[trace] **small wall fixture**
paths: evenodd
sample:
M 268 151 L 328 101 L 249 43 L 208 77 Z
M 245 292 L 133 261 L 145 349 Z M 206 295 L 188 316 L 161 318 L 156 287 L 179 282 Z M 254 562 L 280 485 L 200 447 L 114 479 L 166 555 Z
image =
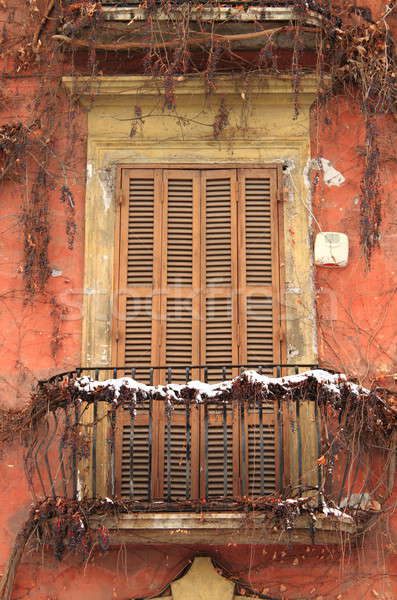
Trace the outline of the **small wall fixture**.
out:
M 314 254 L 314 261 L 317 266 L 338 267 L 344 267 L 348 265 L 349 243 L 348 237 L 346 234 L 334 232 L 322 232 L 317 234 L 315 241 Z

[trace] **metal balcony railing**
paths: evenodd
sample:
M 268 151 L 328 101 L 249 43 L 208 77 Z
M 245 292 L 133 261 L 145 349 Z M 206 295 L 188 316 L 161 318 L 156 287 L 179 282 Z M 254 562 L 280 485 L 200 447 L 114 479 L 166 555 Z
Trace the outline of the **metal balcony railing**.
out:
M 54 376 L 40 384 L 42 394 L 56 395 L 57 402 L 48 401 L 48 409 L 39 428 L 33 431 L 25 453 L 26 474 L 35 499 L 61 496 L 73 499 L 104 497 L 121 498 L 136 510 L 163 509 L 191 510 L 192 501 L 207 509 L 224 509 L 245 497 L 261 497 L 282 493 L 289 485 L 288 473 L 290 457 L 285 448 L 287 430 L 284 407 L 281 400 L 264 403 L 253 396 L 220 404 L 209 399 L 200 406 L 182 402 L 170 411 L 166 401 L 149 397 L 145 401 L 118 406 L 113 401 L 100 396 L 89 404 L 76 393 L 73 400 L 65 392 L 76 377 L 88 376 L 98 381 L 128 377 L 139 378 L 144 384 L 190 382 L 193 375 L 200 374 L 205 382 L 214 382 L 214 374 L 225 380 L 247 369 L 252 369 L 270 376 L 285 376 L 316 368 L 315 364 L 272 364 L 258 365 L 181 365 L 150 367 L 81 367 Z M 296 494 L 303 491 L 304 445 L 300 406 L 298 401 L 289 411 L 289 420 L 293 416 L 297 471 Z M 320 456 L 320 429 L 316 407 L 314 427 L 317 440 L 316 457 Z M 319 476 L 313 485 L 319 489 Z

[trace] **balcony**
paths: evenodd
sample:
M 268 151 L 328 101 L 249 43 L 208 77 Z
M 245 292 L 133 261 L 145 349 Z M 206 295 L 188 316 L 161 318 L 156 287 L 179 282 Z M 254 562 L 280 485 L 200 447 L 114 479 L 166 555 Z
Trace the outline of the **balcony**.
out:
M 239 543 L 340 543 L 341 535 L 356 536 L 366 518 L 378 510 L 368 474 L 364 477 L 347 451 L 333 450 L 325 462 L 324 426 L 329 437 L 338 426 L 337 419 L 327 422 L 326 400 L 333 394 L 335 398 L 357 393 L 356 389 L 339 376 L 319 370 L 302 371 L 317 365 L 280 365 L 257 366 L 225 365 L 154 367 L 79 368 L 40 383 L 35 402 L 43 408 L 35 416 L 35 423 L 25 454 L 26 473 L 35 499 L 65 499 L 84 505 L 90 528 L 105 527 L 109 530 L 111 543 L 195 543 L 220 544 L 235 542 L 237 533 Z M 224 381 L 207 384 L 216 378 L 215 373 L 222 373 Z M 192 374 L 202 376 L 203 382 L 192 381 Z

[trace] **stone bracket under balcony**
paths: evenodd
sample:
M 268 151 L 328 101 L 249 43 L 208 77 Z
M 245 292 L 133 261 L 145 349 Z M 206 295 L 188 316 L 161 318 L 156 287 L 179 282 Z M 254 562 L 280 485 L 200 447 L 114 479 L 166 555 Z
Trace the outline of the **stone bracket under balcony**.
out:
M 360 531 L 355 521 L 351 516 L 341 513 L 337 515 L 316 513 L 314 523 L 310 514 L 304 514 L 295 518 L 291 529 L 287 530 L 274 517 L 270 518 L 263 514 L 238 512 L 174 513 L 132 513 L 115 516 L 90 516 L 88 525 L 93 528 L 103 526 L 109 530 L 110 545 L 127 544 L 189 544 L 222 545 L 231 544 L 314 544 L 318 545 L 329 544 L 340 544 L 342 538 L 354 538 Z

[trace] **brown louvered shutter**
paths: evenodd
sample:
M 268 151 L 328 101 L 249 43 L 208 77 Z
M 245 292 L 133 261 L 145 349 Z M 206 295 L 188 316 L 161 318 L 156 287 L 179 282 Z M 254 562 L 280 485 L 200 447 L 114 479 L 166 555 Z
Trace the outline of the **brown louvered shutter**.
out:
M 239 174 L 239 307 L 240 331 L 240 362 L 259 366 L 265 363 L 276 363 L 280 361 L 279 335 L 279 277 L 277 209 L 277 171 L 273 169 L 240 169 Z
M 160 298 L 158 292 L 160 286 L 161 266 L 160 254 L 161 236 L 161 172 L 150 169 L 127 169 L 122 171 L 122 192 L 119 225 L 119 257 L 117 295 L 114 306 L 117 342 L 117 364 L 134 369 L 133 375 L 139 380 L 148 381 L 150 366 L 159 363 L 159 323 L 156 317 L 160 309 Z M 127 407 L 117 413 L 117 427 L 120 434 L 116 436 L 116 491 L 120 496 L 143 500 L 152 496 L 154 490 L 150 488 L 148 473 L 156 468 L 157 439 L 153 436 L 153 449 L 151 459 L 149 455 L 147 440 L 150 434 L 149 405 L 139 407 L 134 418 Z M 153 421 L 156 417 L 156 407 L 153 407 Z M 126 374 L 132 374 L 127 368 Z
M 208 381 L 220 381 L 224 376 L 228 378 L 237 373 L 227 369 L 224 373 L 222 365 L 238 365 L 238 309 L 236 292 L 238 288 L 237 251 L 237 185 L 236 170 L 233 169 L 202 171 L 201 234 L 201 253 L 202 259 L 201 282 L 201 345 L 202 363 L 211 367 L 208 371 Z
M 161 285 L 161 303 L 160 324 L 161 328 L 160 365 L 172 365 L 172 383 L 184 383 L 186 378 L 186 367 L 199 364 L 200 360 L 200 200 L 200 172 L 192 170 L 165 170 L 163 174 L 162 216 L 162 257 L 163 263 Z M 190 451 L 187 455 L 186 424 L 186 409 L 180 405 L 175 407 L 167 414 L 167 406 L 163 405 L 163 411 L 159 423 L 159 455 L 158 476 L 159 484 L 158 495 L 174 499 L 198 496 L 198 477 L 196 463 L 199 451 L 198 445 L 199 435 L 197 411 L 190 411 Z M 197 371 L 190 371 L 191 377 L 198 379 L 199 375 Z M 193 459 L 194 477 L 190 467 Z
M 238 300 L 236 292 L 238 288 L 237 207 L 237 173 L 235 169 L 203 171 L 201 177 L 201 255 L 202 259 L 201 282 L 201 363 L 208 366 L 207 376 L 210 383 L 239 374 L 238 370 L 223 366 L 238 364 Z M 200 497 L 231 496 L 238 493 L 238 469 L 233 468 L 239 462 L 238 421 L 236 410 L 230 406 L 226 414 L 221 414 L 214 408 L 201 407 L 200 436 L 202 463 L 200 482 Z
M 244 364 L 261 365 L 280 362 L 279 329 L 279 268 L 278 245 L 277 182 L 277 171 L 273 169 L 240 169 L 239 174 L 239 316 L 240 362 Z M 241 480 L 244 493 L 250 496 L 261 496 L 272 492 L 277 486 L 277 478 L 275 408 L 273 404 L 267 406 L 253 405 L 245 406 L 242 426 L 245 430 L 240 432 L 241 451 L 240 456 Z M 273 376 L 273 368 L 263 368 L 263 372 Z

